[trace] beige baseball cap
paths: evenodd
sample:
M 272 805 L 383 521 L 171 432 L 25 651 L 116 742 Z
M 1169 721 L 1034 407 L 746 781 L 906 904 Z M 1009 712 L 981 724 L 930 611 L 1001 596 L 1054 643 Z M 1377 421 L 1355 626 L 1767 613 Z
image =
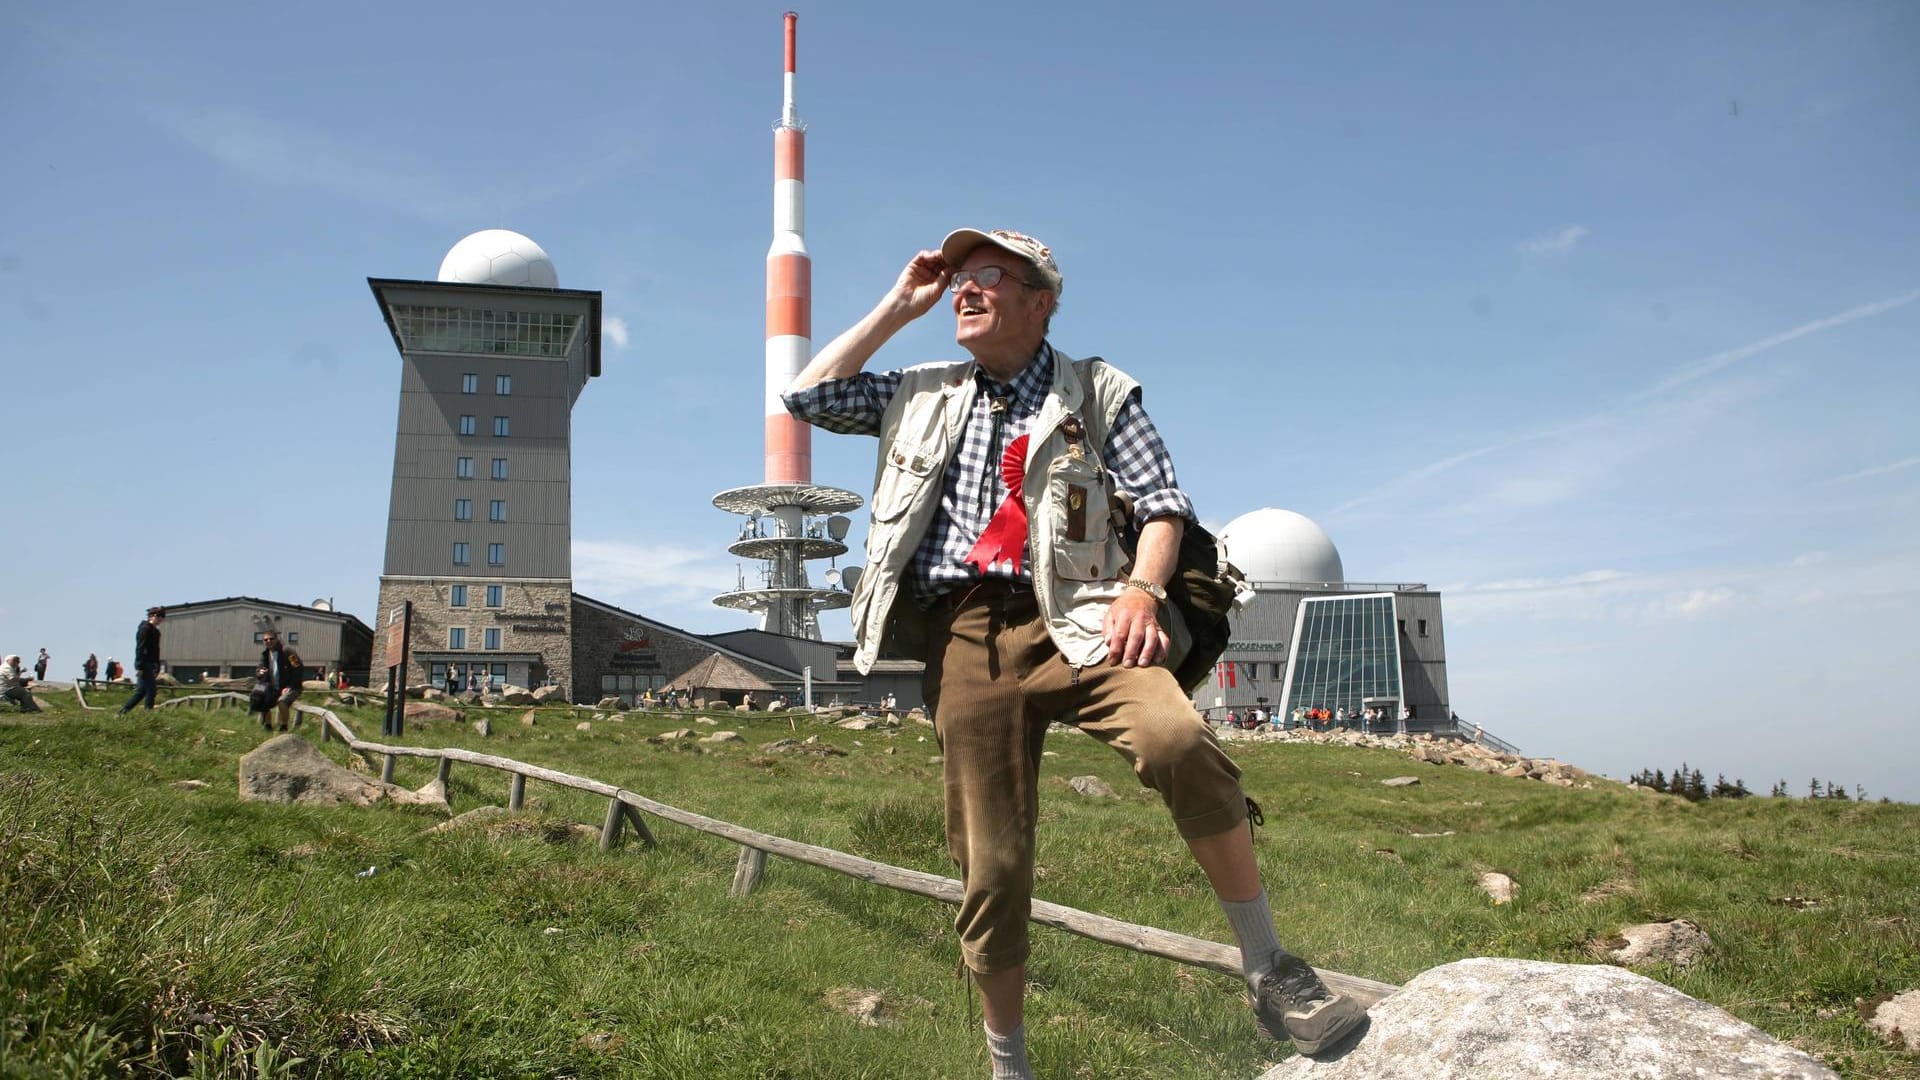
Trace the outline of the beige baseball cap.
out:
M 1057 295 L 1062 292 L 1063 280 L 1050 248 L 1036 238 L 1010 230 L 981 230 L 965 228 L 948 233 L 940 248 L 943 260 L 950 266 L 957 267 L 982 244 L 993 245 L 1014 255 L 1031 264 L 1042 280 L 1042 284 Z

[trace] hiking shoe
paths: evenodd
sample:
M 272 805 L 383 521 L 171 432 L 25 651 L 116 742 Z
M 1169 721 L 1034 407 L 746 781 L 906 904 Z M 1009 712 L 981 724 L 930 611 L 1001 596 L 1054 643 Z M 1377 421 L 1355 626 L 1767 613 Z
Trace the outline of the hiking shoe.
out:
M 1348 996 L 1333 994 L 1304 960 L 1283 951 L 1275 954 L 1273 965 L 1260 979 L 1248 997 L 1261 1032 L 1275 1041 L 1291 1040 L 1301 1054 L 1311 1055 L 1338 1042 L 1354 1031 L 1366 1018 L 1366 1009 Z

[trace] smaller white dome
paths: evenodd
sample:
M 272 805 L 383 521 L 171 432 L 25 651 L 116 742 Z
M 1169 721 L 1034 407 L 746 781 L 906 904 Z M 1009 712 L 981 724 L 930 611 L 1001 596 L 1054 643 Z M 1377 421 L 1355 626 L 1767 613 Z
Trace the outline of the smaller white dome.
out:
M 442 261 L 437 280 L 444 282 L 473 283 L 550 288 L 558 288 L 557 272 L 551 259 L 539 245 L 524 235 L 506 229 L 489 229 L 470 234 L 454 245 Z
M 1327 533 L 1312 520 L 1296 512 L 1274 508 L 1264 508 L 1244 514 L 1227 524 L 1219 533 L 1231 562 L 1252 581 L 1287 581 L 1328 583 L 1344 582 L 1342 559 Z

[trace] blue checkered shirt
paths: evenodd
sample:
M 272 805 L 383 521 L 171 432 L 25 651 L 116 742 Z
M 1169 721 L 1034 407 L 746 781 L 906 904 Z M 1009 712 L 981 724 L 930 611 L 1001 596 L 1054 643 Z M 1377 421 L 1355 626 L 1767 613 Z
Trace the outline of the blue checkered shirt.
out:
M 1044 341 L 1036 358 L 1004 386 L 976 367 L 979 389 L 956 450 L 944 474 L 939 510 L 912 558 L 912 568 L 919 594 L 929 598 L 981 579 L 981 573 L 963 561 L 1008 493 L 999 471 L 999 457 L 1016 438 L 1029 432 L 1051 385 L 1055 352 Z M 1190 499 L 1178 487 L 1172 461 L 1136 390 L 1119 409 L 1102 457 L 1117 489 L 1133 497 L 1136 524 L 1171 515 L 1198 521 Z M 865 372 L 782 394 L 783 403 L 793 417 L 835 433 L 879 435 L 885 410 L 901 384 L 901 371 Z M 1031 556 L 1028 552 L 1017 571 L 1006 561 L 994 563 L 985 576 L 1031 583 Z M 993 445 L 992 400 L 998 397 L 1008 401 L 996 449 Z

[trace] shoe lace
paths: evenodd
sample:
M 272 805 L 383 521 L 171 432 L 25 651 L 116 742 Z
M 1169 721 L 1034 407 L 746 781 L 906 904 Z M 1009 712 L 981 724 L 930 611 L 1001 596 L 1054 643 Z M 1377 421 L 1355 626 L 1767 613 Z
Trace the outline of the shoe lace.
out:
M 1260 979 L 1260 990 L 1263 997 L 1270 994 L 1291 1006 L 1304 1005 L 1332 997 L 1311 966 L 1296 956 L 1284 953 L 1279 955 L 1271 969 Z

